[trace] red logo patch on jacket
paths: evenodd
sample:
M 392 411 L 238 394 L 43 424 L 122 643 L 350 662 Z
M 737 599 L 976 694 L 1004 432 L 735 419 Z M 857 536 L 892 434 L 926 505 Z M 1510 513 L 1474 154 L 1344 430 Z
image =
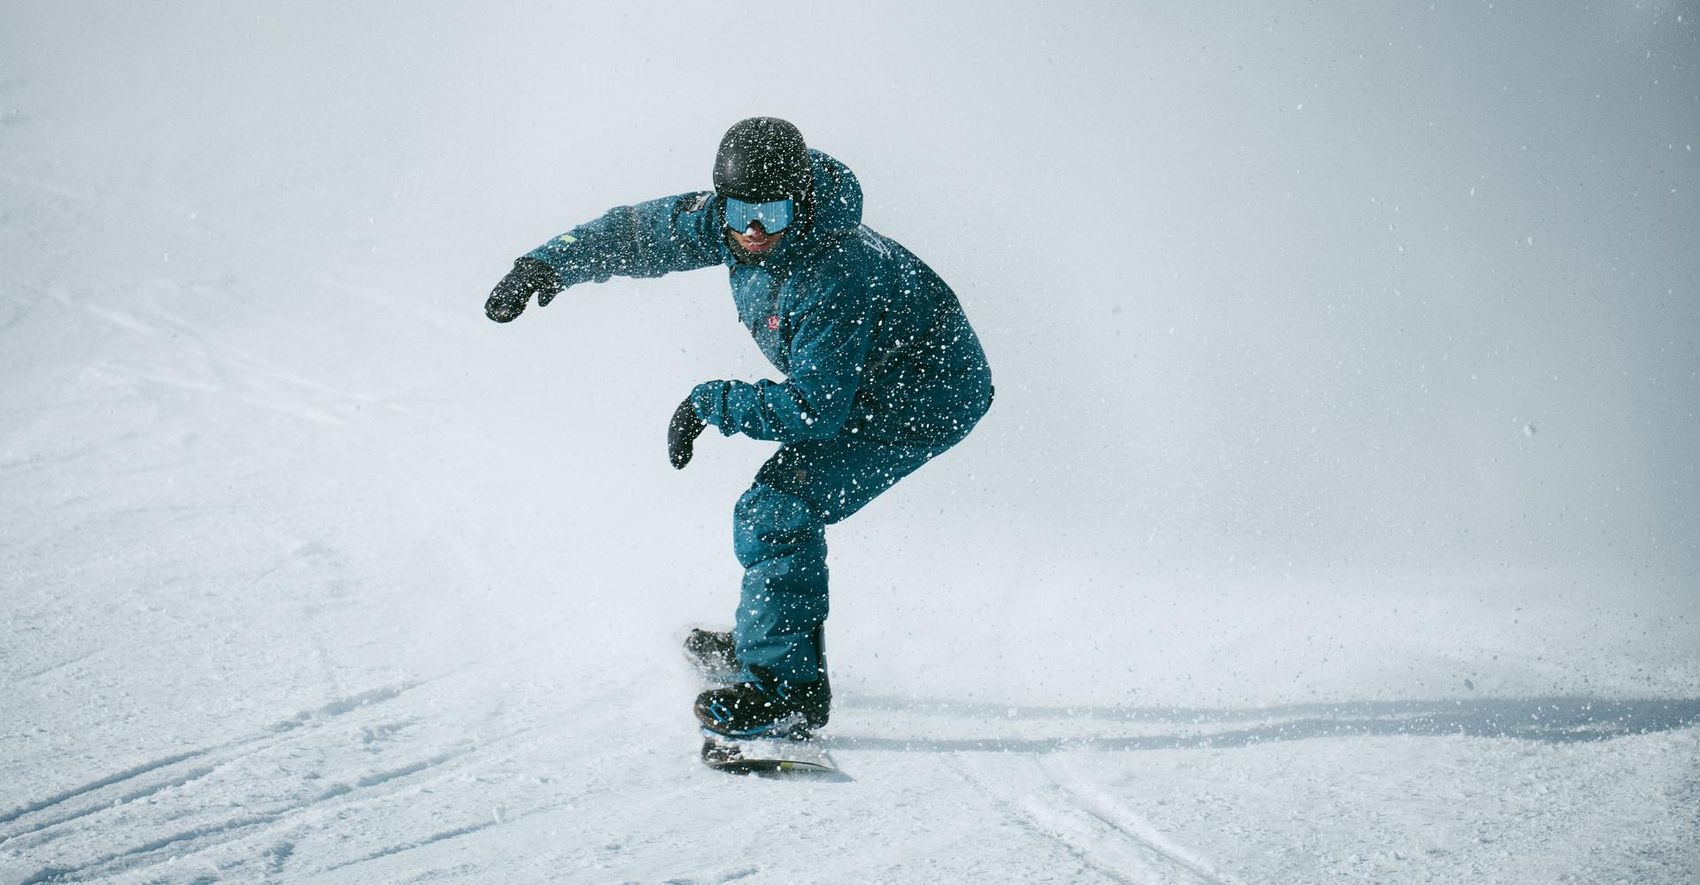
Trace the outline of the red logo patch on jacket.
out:
M 771 331 L 777 331 L 780 327 L 780 318 L 776 315 L 767 317 L 766 323 L 767 329 Z

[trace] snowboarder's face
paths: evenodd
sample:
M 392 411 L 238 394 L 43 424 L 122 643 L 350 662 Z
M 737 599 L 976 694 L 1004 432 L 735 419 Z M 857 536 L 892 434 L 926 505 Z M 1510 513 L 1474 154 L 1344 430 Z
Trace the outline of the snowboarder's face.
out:
M 771 234 L 767 233 L 759 220 L 751 223 L 750 227 L 742 233 L 728 229 L 729 234 L 735 241 L 739 247 L 754 255 L 766 254 L 776 247 L 785 234 L 784 230 Z

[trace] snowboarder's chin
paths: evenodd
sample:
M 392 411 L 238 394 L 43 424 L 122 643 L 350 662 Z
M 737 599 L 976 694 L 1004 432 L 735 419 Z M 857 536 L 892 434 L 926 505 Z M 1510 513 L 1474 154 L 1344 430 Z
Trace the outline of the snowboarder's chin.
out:
M 781 233 L 756 238 L 743 234 L 734 233 L 733 236 L 741 248 L 753 254 L 761 255 L 772 251 L 780 241 L 785 234 Z

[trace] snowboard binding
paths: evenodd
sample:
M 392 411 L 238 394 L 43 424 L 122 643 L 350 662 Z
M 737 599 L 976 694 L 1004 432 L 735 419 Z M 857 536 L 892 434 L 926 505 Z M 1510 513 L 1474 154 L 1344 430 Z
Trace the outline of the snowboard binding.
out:
M 763 773 L 796 771 L 837 772 L 836 767 L 814 738 L 816 730 L 827 724 L 831 702 L 830 682 L 826 678 L 822 630 L 816 629 L 815 640 L 820 653 L 820 680 L 799 683 L 775 678 L 764 668 L 756 665 L 748 675 L 737 659 L 731 632 L 692 627 L 681 643 L 687 660 L 710 686 L 697 696 L 693 709 L 705 735 L 700 758 L 712 769 L 738 773 Z

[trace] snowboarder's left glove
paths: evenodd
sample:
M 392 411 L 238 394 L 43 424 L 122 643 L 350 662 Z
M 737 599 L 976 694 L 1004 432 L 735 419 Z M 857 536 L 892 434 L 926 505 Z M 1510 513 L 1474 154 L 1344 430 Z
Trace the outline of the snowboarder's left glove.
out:
M 492 321 L 505 323 L 517 318 L 524 310 L 532 294 L 537 293 L 538 306 L 546 306 L 564 287 L 552 268 L 545 261 L 523 256 L 497 285 L 486 302 L 486 314 Z
M 687 398 L 675 411 L 670 421 L 668 429 L 668 443 L 669 457 L 673 467 L 681 470 L 688 464 L 693 454 L 694 441 L 704 430 L 706 425 L 697 414 L 691 400 Z

